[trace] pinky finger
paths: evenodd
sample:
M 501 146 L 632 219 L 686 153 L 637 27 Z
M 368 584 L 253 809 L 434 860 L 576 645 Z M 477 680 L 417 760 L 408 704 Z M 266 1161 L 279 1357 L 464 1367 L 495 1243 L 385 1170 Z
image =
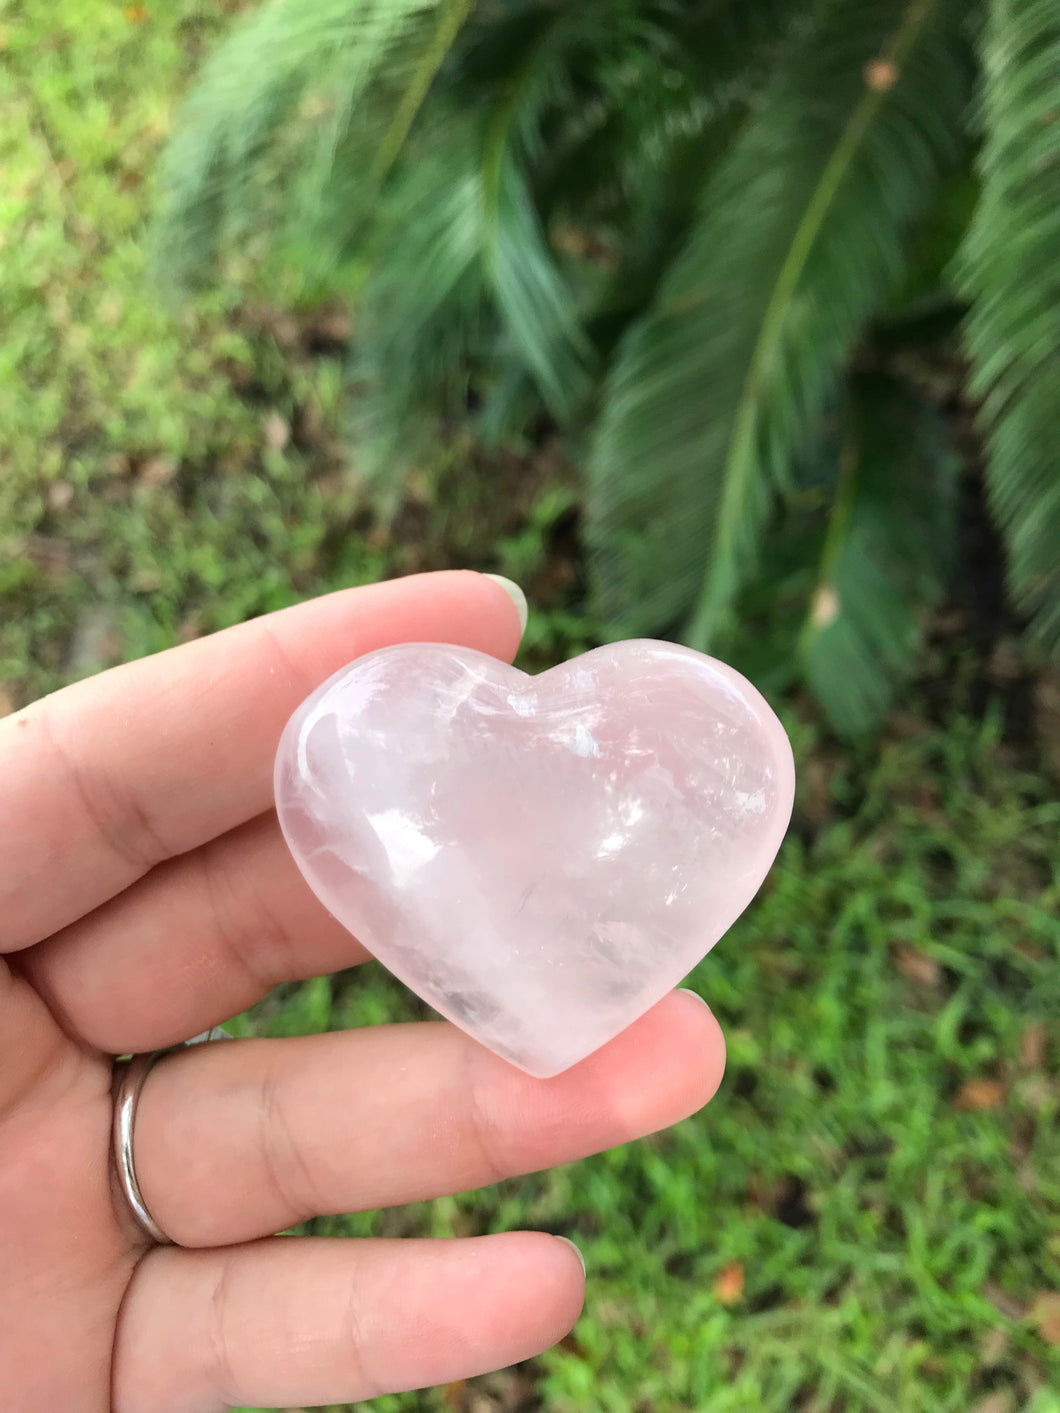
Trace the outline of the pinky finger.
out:
M 140 1264 L 126 1297 L 117 1331 L 112 1402 L 115 1413 L 220 1413 L 234 1407 L 310 1406 L 359 1401 L 390 1392 L 428 1387 L 506 1366 L 532 1356 L 560 1340 L 578 1318 L 585 1290 L 577 1256 L 566 1244 L 548 1235 L 524 1232 L 461 1240 L 360 1241 L 278 1237 L 240 1246 L 207 1250 L 156 1248 Z

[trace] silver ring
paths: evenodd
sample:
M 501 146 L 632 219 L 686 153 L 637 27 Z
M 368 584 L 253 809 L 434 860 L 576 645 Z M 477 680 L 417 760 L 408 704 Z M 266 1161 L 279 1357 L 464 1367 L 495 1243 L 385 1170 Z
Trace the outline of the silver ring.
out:
M 114 1159 L 119 1184 L 128 1206 L 141 1229 L 157 1244 L 175 1244 L 153 1218 L 143 1198 L 136 1175 L 133 1153 L 133 1137 L 136 1111 L 142 1087 L 153 1065 L 164 1056 L 192 1045 L 234 1038 L 222 1026 L 214 1028 L 178 1045 L 155 1051 L 135 1055 L 117 1062 L 122 1068 L 115 1096 L 112 1129 Z

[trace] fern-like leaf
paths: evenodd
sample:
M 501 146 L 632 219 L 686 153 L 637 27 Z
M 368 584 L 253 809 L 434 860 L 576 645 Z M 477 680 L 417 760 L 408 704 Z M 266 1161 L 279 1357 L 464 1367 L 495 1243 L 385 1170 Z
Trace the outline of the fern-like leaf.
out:
M 857 335 L 901 271 L 905 232 L 934 195 L 941 172 L 954 158 L 970 81 L 959 0 L 881 0 L 851 4 L 832 1 L 791 49 L 731 152 L 708 183 L 692 237 L 662 284 L 654 310 L 632 330 L 617 360 L 592 457 L 589 534 L 597 601 L 604 616 L 626 633 L 673 628 L 692 610 L 686 640 L 705 648 L 725 621 L 739 586 L 751 569 L 774 486 L 784 478 L 805 434 L 832 388 Z
M 569 100 L 571 56 L 601 42 L 607 6 L 599 0 L 590 0 L 581 6 L 549 6 L 533 3 L 520 6 L 499 35 L 486 23 L 482 37 L 470 32 L 472 48 L 453 84 L 456 103 L 477 72 L 480 102 L 485 98 L 485 122 L 480 174 L 483 208 L 483 260 L 500 316 L 512 343 L 552 412 L 563 419 L 586 397 L 591 353 L 567 284 L 560 271 L 535 202 L 530 173 L 542 154 L 541 121 L 549 104 Z M 493 52 L 492 38 L 500 39 L 501 62 Z
M 437 416 L 466 409 L 467 382 L 476 349 L 486 338 L 489 313 L 482 260 L 482 199 L 475 131 L 470 123 L 458 119 L 433 127 L 434 147 L 398 171 L 383 197 L 377 215 L 376 240 L 388 240 L 388 249 L 367 248 L 371 272 L 361 291 L 350 371 L 355 390 L 352 433 L 358 468 L 370 481 L 388 480 L 395 487 L 426 446 L 437 425 Z
M 845 737 L 857 737 L 879 726 L 899 687 L 907 681 L 915 668 L 926 615 L 945 589 L 955 526 L 957 461 L 941 416 L 918 396 L 889 378 L 864 376 L 853 380 L 846 397 L 842 427 L 831 448 L 838 464 L 837 489 L 822 553 L 819 577 L 800 644 L 801 669 L 834 728 Z
M 485 41 L 498 13 L 466 0 L 281 0 L 254 13 L 209 62 L 186 107 L 162 168 L 163 203 L 155 225 L 156 266 L 171 285 L 189 284 L 210 273 L 225 245 L 246 232 L 296 253 L 300 268 L 318 284 L 355 261 L 363 284 L 355 371 L 365 396 L 359 429 L 371 438 L 361 455 L 365 465 L 407 461 L 396 448 L 413 443 L 445 401 L 427 397 L 429 389 L 468 380 L 468 325 L 477 325 L 486 296 L 549 408 L 565 417 L 588 393 L 590 350 L 535 205 L 527 169 L 543 106 L 563 82 L 570 53 L 605 31 L 605 3 L 582 7 L 529 3 L 519 33 L 530 45 L 506 45 L 490 64 Z
M 988 484 L 991 502 L 1007 540 L 1010 586 L 1015 600 L 1031 617 L 1033 630 L 1047 646 L 1060 650 L 1060 10 L 1054 0 L 992 0 L 983 42 L 985 140 L 980 161 L 982 196 L 962 252 L 959 271 L 974 302 L 965 333 L 974 368 L 971 392 L 982 399 L 981 420 L 988 442 Z
M 343 194 L 364 209 L 405 137 L 424 94 L 469 9 L 469 0 L 279 0 L 252 13 L 212 55 L 185 105 L 160 168 L 161 202 L 154 228 L 154 259 L 160 275 L 171 284 L 193 284 L 208 276 L 226 239 L 267 224 L 274 231 L 288 220 L 302 231 L 320 220 L 312 205 L 326 199 L 337 153 L 354 140 L 357 144 L 357 188 Z M 386 91 L 382 102 L 374 92 L 378 85 Z

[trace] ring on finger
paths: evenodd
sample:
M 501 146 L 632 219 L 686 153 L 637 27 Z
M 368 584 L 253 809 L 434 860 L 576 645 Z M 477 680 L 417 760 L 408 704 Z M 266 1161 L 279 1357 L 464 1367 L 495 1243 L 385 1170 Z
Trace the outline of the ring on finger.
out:
M 156 1243 L 162 1245 L 176 1244 L 155 1221 L 144 1199 L 136 1174 L 133 1143 L 136 1113 L 143 1084 L 155 1063 L 166 1055 L 193 1045 L 234 1038 L 222 1027 L 218 1026 L 177 1045 L 116 1060 L 115 1067 L 117 1077 L 112 1124 L 112 1152 L 119 1186 L 128 1207 L 140 1229 Z

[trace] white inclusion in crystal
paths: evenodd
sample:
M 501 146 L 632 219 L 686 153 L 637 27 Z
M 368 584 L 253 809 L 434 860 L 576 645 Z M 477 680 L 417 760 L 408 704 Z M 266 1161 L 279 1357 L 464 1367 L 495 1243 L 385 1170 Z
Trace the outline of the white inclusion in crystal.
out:
M 537 710 L 536 694 L 532 692 L 513 692 L 508 695 L 507 700 L 513 711 L 519 716 L 528 718 L 534 716 Z
M 735 789 L 731 790 L 732 798 L 736 800 L 746 814 L 754 816 L 760 815 L 768 809 L 771 803 L 765 790 L 760 788 L 753 791 L 743 791 Z
M 603 838 L 596 850 L 595 857 L 599 859 L 613 856 L 622 848 L 628 837 L 619 831 Z
M 572 730 L 557 731 L 556 739 L 561 741 L 574 755 L 581 757 L 600 757 L 599 745 L 595 737 L 583 723 L 575 723 Z
M 435 858 L 442 847 L 416 826 L 408 814 L 398 809 L 392 808 L 379 813 L 368 815 L 367 819 L 385 850 L 394 880 L 400 886 L 407 885 L 418 869 Z

